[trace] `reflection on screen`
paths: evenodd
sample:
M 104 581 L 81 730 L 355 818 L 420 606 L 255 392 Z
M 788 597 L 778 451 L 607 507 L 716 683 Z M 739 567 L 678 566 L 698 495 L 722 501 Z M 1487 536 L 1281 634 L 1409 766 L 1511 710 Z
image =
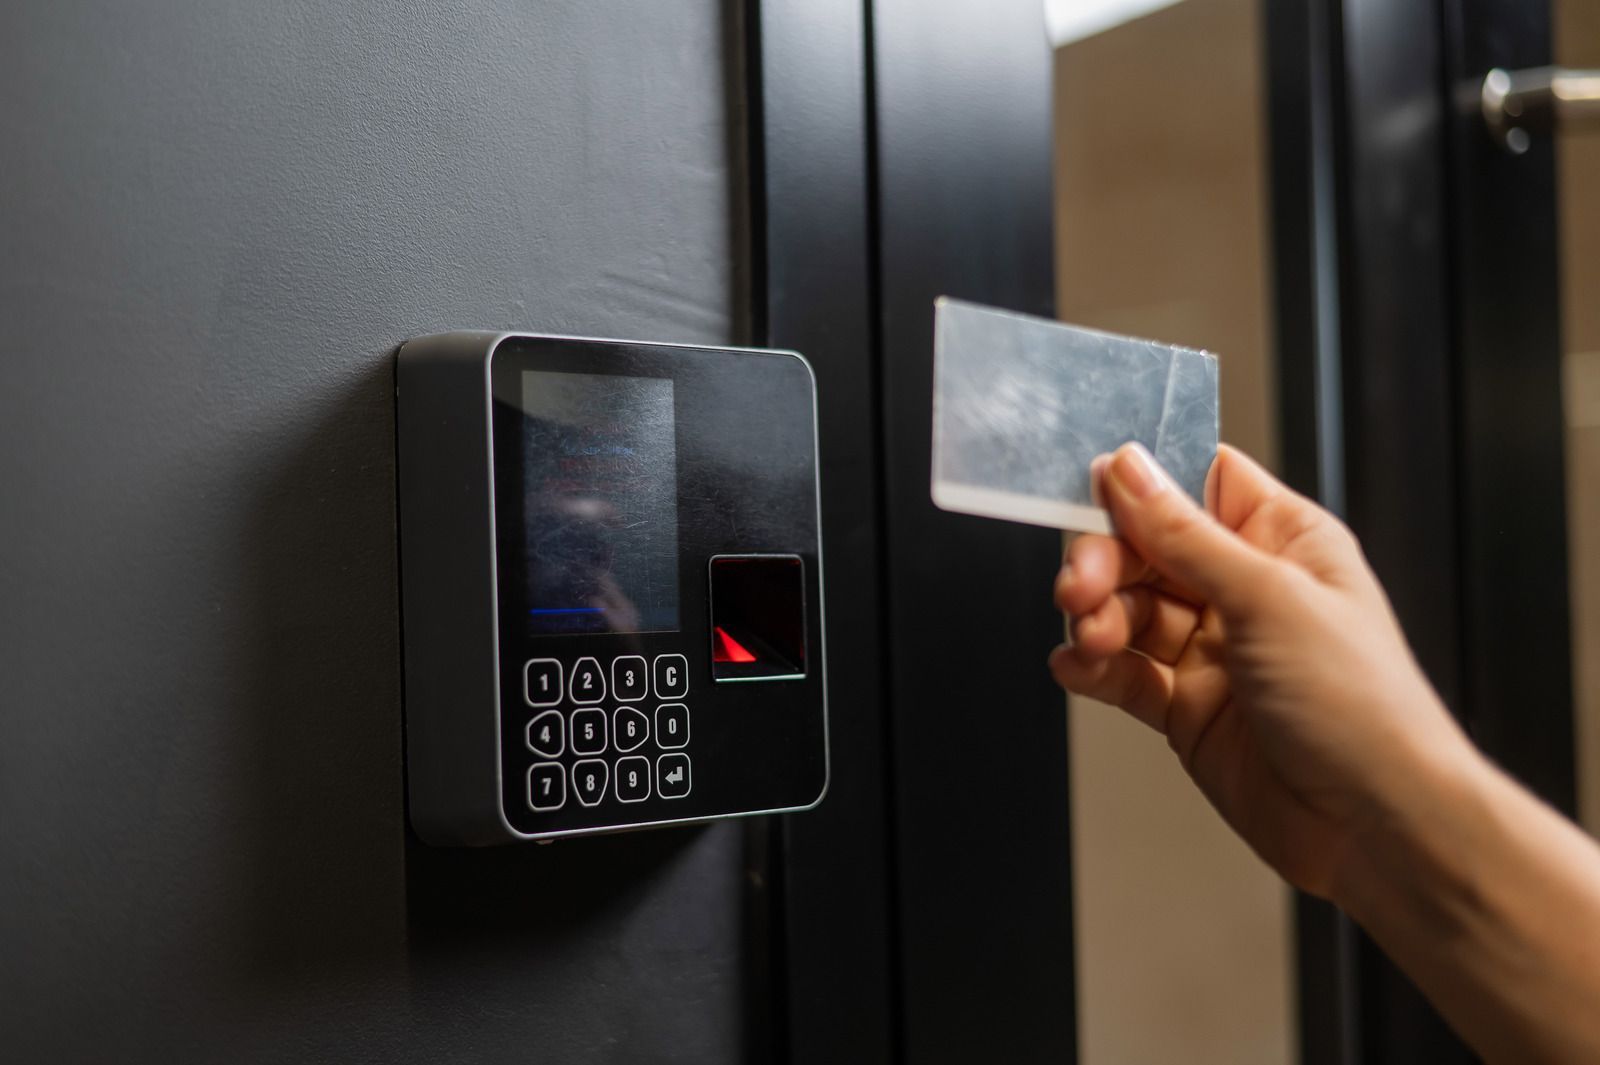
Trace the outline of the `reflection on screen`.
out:
M 524 501 L 530 633 L 543 634 L 677 630 L 679 624 L 674 386 L 670 379 L 552 372 L 525 372 L 522 376 Z

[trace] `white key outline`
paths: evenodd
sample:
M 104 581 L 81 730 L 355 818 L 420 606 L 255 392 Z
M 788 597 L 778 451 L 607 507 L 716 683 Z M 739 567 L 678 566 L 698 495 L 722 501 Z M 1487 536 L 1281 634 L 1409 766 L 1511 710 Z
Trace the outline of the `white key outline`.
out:
M 602 758 L 580 760 L 574 764 L 571 771 L 573 779 L 572 789 L 581 805 L 591 808 L 597 806 L 604 800 L 609 783 L 608 765 Z M 598 766 L 600 771 L 601 783 L 595 799 L 592 801 L 585 799 L 583 790 L 577 783 L 579 772 L 590 766 Z
M 601 755 L 606 752 L 608 739 L 608 719 L 603 709 L 596 707 L 584 707 L 571 712 L 568 724 L 570 732 L 570 746 L 573 754 L 582 756 Z M 580 714 L 596 714 L 601 724 L 598 750 L 579 749 L 580 732 L 577 723 Z
M 598 693 L 592 698 L 580 698 L 573 683 L 568 684 L 570 698 L 573 703 L 579 705 L 593 705 L 605 701 L 606 691 L 606 677 L 605 672 L 600 666 L 596 658 L 588 656 L 578 658 L 568 676 L 575 677 L 580 668 L 587 662 L 593 666 L 599 689 Z
M 649 697 L 651 684 L 650 665 L 643 655 L 623 655 L 612 660 L 611 667 L 611 681 L 613 696 L 618 702 L 639 702 Z M 617 681 L 617 672 L 619 664 L 628 661 L 636 661 L 643 676 L 645 690 L 642 694 L 631 697 L 625 697 L 621 694 L 622 688 Z
M 687 660 L 685 655 L 676 653 L 656 655 L 652 665 L 652 679 L 657 699 L 681 699 L 688 694 Z M 664 660 L 676 659 L 680 665 L 681 684 L 678 691 L 668 692 L 663 691 L 660 681 L 661 677 L 661 668 Z
M 564 806 L 566 797 L 566 780 L 564 768 L 557 762 L 538 762 L 529 768 L 527 776 L 527 795 L 530 808 L 539 812 L 547 812 L 557 810 Z M 559 800 L 550 805 L 539 805 L 534 798 L 534 773 L 541 768 L 554 768 L 556 772 L 556 779 L 560 785 L 560 793 Z
M 624 803 L 636 803 L 645 801 L 651 797 L 653 781 L 652 774 L 653 768 L 648 757 L 642 756 L 633 756 L 620 759 L 615 763 L 614 782 L 614 791 L 618 800 Z M 622 776 L 625 764 L 634 760 L 643 764 L 643 776 L 645 787 L 644 794 L 636 798 L 624 798 L 620 791 Z
M 655 711 L 655 734 L 657 746 L 664 750 L 680 750 L 688 746 L 690 733 L 690 716 L 688 707 L 681 703 L 666 703 L 658 706 Z M 664 740 L 666 733 L 661 726 L 661 711 L 675 708 L 682 708 L 684 727 L 682 741 L 677 743 L 669 743 Z
M 657 756 L 656 762 L 657 784 L 657 794 L 664 800 L 673 801 L 687 797 L 692 789 L 693 779 L 690 756 L 685 753 L 674 751 Z M 661 763 L 669 758 L 677 758 L 682 757 L 686 780 L 689 786 L 681 795 L 668 795 L 660 791 L 659 783 L 663 776 Z
M 651 718 L 635 707 L 625 706 L 615 710 L 613 716 L 611 741 L 613 749 L 620 753 L 627 753 L 635 750 L 648 741 L 651 730 Z M 622 722 L 624 714 L 636 715 L 642 723 L 642 733 L 635 742 L 628 746 L 624 746 Z
M 566 722 L 565 717 L 560 710 L 546 710 L 534 716 L 525 730 L 525 742 L 527 747 L 536 754 L 548 759 L 558 759 L 565 751 Z M 558 742 L 554 750 L 548 750 L 538 745 L 533 737 L 535 727 L 539 722 L 552 717 L 558 722 Z
M 537 708 L 558 706 L 562 700 L 564 688 L 563 668 L 559 660 L 552 658 L 535 658 L 529 660 L 524 666 L 524 695 L 527 705 Z M 531 670 L 535 664 L 549 664 L 555 667 L 556 690 L 552 700 L 540 702 L 533 699 L 531 689 Z

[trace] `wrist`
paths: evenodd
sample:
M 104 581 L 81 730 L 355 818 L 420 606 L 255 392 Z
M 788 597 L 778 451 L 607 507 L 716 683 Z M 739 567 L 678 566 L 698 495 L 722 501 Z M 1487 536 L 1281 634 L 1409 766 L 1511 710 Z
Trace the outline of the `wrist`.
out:
M 1332 900 L 1369 930 L 1393 920 L 1438 919 L 1456 911 L 1473 908 L 1480 887 L 1473 859 L 1477 852 L 1473 839 L 1500 783 L 1500 774 L 1461 732 L 1452 728 L 1425 741 L 1399 761 L 1369 809 L 1352 831 L 1346 856 L 1333 882 Z

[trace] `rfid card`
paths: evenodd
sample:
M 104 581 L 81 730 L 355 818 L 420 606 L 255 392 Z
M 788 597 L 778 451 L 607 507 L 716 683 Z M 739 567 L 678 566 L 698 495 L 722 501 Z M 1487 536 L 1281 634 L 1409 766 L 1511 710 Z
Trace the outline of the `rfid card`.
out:
M 1184 489 L 1200 501 L 1218 442 L 1218 362 L 1211 353 L 1061 324 L 1051 320 L 944 298 L 936 300 L 931 498 L 941 509 L 1055 528 L 1110 533 L 1110 516 L 1091 499 L 1090 464 L 1095 457 L 1131 441 L 1141 442 Z

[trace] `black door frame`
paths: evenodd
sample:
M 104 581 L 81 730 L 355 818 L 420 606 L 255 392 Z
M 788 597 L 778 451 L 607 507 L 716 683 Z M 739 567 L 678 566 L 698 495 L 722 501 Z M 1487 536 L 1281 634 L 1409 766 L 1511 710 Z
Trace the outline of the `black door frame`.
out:
M 830 777 L 827 797 L 817 809 L 766 825 L 764 875 L 772 893 L 769 920 L 773 1060 L 799 1064 L 892 1061 L 897 1047 L 890 806 L 884 773 L 887 762 L 883 618 L 882 455 L 873 277 L 866 9 L 860 0 L 743 0 L 752 251 L 752 340 L 758 344 L 795 349 L 807 356 L 817 377 L 823 529 L 827 563 Z
M 943 294 L 1043 315 L 1053 314 L 1052 56 L 1039 0 L 877 0 L 872 4 L 874 161 L 885 460 L 886 613 L 904 1060 L 918 1065 L 980 1061 L 1073 1061 L 1076 1049 L 1066 702 L 1043 665 L 1063 630 L 1049 593 L 1062 551 L 1059 533 L 937 511 L 929 499 L 932 379 L 932 302 Z
M 1062 628 L 1048 593 L 1061 550 L 1057 534 L 941 513 L 928 500 L 932 298 L 947 293 L 1040 314 L 1052 312 L 1050 57 L 1038 0 L 743 0 L 744 68 L 750 189 L 753 340 L 803 351 L 818 374 L 828 601 L 832 783 L 822 806 L 756 835 L 757 941 L 772 973 L 774 1008 L 756 1022 L 771 1029 L 772 1060 L 795 1064 L 1076 1059 L 1065 702 L 1043 665 Z

